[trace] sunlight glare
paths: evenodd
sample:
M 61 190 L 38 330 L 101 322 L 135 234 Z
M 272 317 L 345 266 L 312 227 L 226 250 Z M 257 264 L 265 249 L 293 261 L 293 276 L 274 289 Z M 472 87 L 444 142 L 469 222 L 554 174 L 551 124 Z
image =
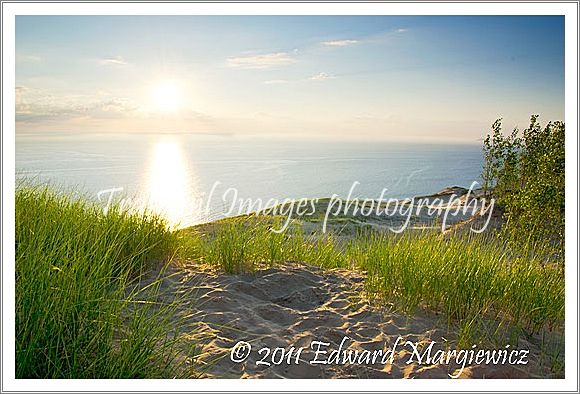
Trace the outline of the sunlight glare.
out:
M 174 112 L 179 110 L 181 105 L 181 91 L 177 82 L 172 80 L 166 80 L 157 83 L 152 89 L 151 94 L 152 104 L 154 109 L 161 112 Z
M 187 165 L 182 152 L 181 147 L 177 142 L 168 141 L 164 141 L 156 144 L 154 148 L 148 179 L 149 205 L 155 211 L 165 216 L 173 227 L 181 223 L 187 207 L 187 201 L 189 189 Z

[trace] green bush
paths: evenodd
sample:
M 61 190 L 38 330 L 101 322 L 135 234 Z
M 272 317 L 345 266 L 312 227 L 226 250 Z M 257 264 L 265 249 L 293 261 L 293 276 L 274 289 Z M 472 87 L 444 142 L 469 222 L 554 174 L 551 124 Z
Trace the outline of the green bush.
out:
M 521 133 L 515 128 L 510 135 L 503 135 L 500 118 L 492 125 L 492 132 L 484 139 L 484 149 L 485 163 L 483 172 L 484 188 L 488 194 L 492 194 L 503 211 L 506 222 L 503 235 L 514 244 L 533 249 L 536 244 L 549 240 L 558 256 L 563 260 L 565 203 L 565 125 L 561 121 L 549 122 L 543 129 L 539 123 L 537 115 L 532 115 L 529 127 Z

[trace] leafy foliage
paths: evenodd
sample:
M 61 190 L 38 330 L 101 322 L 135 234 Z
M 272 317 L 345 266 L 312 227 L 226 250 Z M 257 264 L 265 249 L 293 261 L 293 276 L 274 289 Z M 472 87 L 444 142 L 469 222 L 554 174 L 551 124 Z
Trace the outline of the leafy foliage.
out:
M 492 131 L 484 140 L 484 151 L 485 163 L 483 173 L 485 193 L 492 193 L 500 207 L 504 210 L 504 216 L 507 222 L 503 235 L 513 243 L 532 248 L 536 243 L 548 240 L 561 253 L 564 245 L 565 180 L 565 124 L 559 121 L 549 122 L 543 129 L 538 121 L 538 116 L 533 114 L 528 128 L 521 133 L 516 127 L 510 135 L 503 135 L 501 119 L 496 120 L 492 126 Z

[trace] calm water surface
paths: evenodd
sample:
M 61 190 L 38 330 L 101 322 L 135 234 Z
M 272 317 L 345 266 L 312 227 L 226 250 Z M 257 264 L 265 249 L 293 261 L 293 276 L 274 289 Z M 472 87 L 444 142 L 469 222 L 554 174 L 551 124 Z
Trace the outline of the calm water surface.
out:
M 40 134 L 16 135 L 16 166 L 17 178 L 29 178 L 85 193 L 96 198 L 98 191 L 123 188 L 112 196 L 115 201 L 129 197 L 135 202 L 139 201 L 166 215 L 172 223 L 184 226 L 216 219 L 227 214 L 234 198 L 266 201 L 271 199 L 328 197 L 334 194 L 346 198 L 354 181 L 361 182 L 354 190 L 354 196 L 365 198 L 379 198 L 383 188 L 389 189 L 385 197 L 401 198 L 435 192 L 452 185 L 469 187 L 473 181 L 479 181 L 482 163 L 481 147 L 477 145 L 440 145 L 364 142 L 326 142 L 243 139 L 232 137 L 208 137 L 192 135 L 150 135 L 125 133 L 116 135 Z M 101 193 L 101 200 L 105 203 L 110 193 Z M 209 194 L 216 182 L 220 182 L 215 188 L 210 200 Z

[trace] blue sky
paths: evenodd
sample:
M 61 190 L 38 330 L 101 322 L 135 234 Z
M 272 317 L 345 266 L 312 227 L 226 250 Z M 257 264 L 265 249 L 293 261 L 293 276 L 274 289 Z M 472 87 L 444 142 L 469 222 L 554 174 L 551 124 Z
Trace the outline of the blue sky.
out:
M 406 16 L 343 16 L 269 16 L 115 17 L 101 16 L 79 17 L 18 16 L 16 27 L 16 68 L 17 132 L 39 131 L 114 132 L 183 132 L 330 138 L 334 139 L 425 140 L 476 142 L 496 118 L 503 117 L 507 127 L 524 127 L 531 113 L 539 113 L 544 121 L 564 119 L 564 17 L 554 16 L 478 16 L 470 17 Z

